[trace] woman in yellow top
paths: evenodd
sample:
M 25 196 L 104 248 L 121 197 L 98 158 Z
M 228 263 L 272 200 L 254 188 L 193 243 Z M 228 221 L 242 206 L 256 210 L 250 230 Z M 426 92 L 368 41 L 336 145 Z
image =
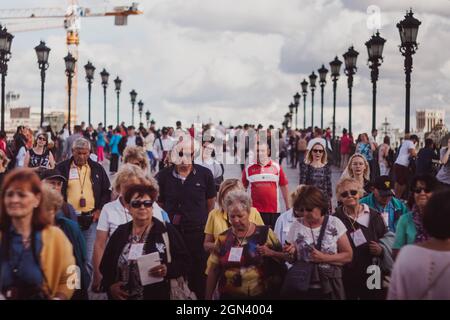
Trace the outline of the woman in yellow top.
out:
M 214 249 L 210 256 L 210 267 L 208 271 L 208 276 L 206 290 L 206 299 L 212 299 L 216 286 L 221 300 L 236 299 L 259 299 L 274 298 L 275 289 L 270 266 L 276 264 L 281 265 L 285 255 L 281 251 L 281 245 L 272 230 L 267 226 L 256 225 L 250 221 L 251 198 L 245 191 L 238 190 L 229 192 L 224 201 L 224 206 L 232 226 L 218 236 Z
M 240 190 L 243 191 L 245 190 L 240 179 L 226 179 L 221 185 L 218 194 L 218 203 L 219 207 L 212 210 L 209 214 L 205 229 L 204 249 L 210 253 L 214 248 L 217 237 L 222 233 L 231 227 L 231 223 L 229 221 L 228 216 L 224 209 L 224 198 L 232 191 Z M 251 207 L 250 211 L 249 220 L 257 225 L 265 225 L 260 214 L 256 208 Z
M 44 211 L 43 206 L 44 201 L 40 179 L 32 169 L 16 169 L 6 176 L 2 188 L 0 199 L 0 292 L 6 299 L 16 300 L 70 299 L 79 281 L 79 272 L 75 262 L 71 244 L 62 231 L 57 227 L 51 225 L 51 216 Z

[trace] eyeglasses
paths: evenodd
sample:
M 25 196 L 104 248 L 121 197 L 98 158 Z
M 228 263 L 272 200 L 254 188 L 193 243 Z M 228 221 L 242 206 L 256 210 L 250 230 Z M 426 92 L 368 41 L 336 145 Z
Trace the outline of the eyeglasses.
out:
M 324 153 L 324 150 L 320 149 L 312 149 L 313 154 L 314 153 L 318 153 L 320 154 Z
M 433 191 L 428 188 L 416 188 L 415 190 L 414 188 L 414 193 L 419 194 L 423 191 L 426 193 L 430 193 Z
M 343 192 L 340 194 L 342 198 L 346 198 L 350 196 L 351 194 L 351 196 L 355 196 L 359 193 L 358 192 L 357 190 L 349 190 L 351 191 L 347 191 Z
M 138 200 L 132 200 L 130 203 L 131 207 L 134 208 L 141 208 L 143 204 L 145 208 L 149 208 L 153 206 L 154 201 L 150 200 L 146 200 L 142 201 Z
M 22 191 L 16 191 L 10 190 L 12 191 L 8 191 L 5 193 L 5 197 L 11 198 L 15 196 L 13 195 L 16 195 L 21 198 L 25 198 L 27 196 L 28 192 Z

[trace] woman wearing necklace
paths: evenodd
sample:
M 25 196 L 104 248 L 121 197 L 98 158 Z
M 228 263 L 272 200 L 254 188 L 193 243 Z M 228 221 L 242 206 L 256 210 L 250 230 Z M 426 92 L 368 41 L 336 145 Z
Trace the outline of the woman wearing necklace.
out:
M 291 226 L 287 238 L 288 246 L 284 248 L 284 251 L 291 253 L 295 258 L 293 262 L 295 267 L 296 261 L 313 264 L 314 268 L 310 278 L 310 282 L 305 284 L 307 291 L 301 291 L 294 286 L 286 291 L 290 293 L 289 299 L 314 300 L 330 300 L 328 299 L 340 300 L 344 299 L 344 294 L 342 286 L 342 276 L 341 267 L 352 260 L 352 250 L 346 232 L 346 228 L 342 222 L 337 218 L 326 214 L 329 210 L 328 204 L 328 200 L 318 188 L 311 186 L 304 186 L 301 192 L 295 200 L 293 206 L 293 214 L 296 219 Z M 321 239 L 321 233 L 322 227 L 324 231 Z
M 401 216 L 398 222 L 396 232 L 395 242 L 393 246 L 393 256 L 395 258 L 402 247 L 408 244 L 420 243 L 429 240 L 429 235 L 425 230 L 423 224 L 423 216 L 424 210 L 430 198 L 437 190 L 438 186 L 438 182 L 434 176 L 428 175 L 422 175 L 414 177 L 411 183 L 411 189 L 412 193 L 410 197 L 409 206 L 412 211 Z
M 230 191 L 224 200 L 224 210 L 227 214 L 231 227 L 217 237 L 215 250 L 210 254 L 206 293 L 206 300 L 212 299 L 213 294 L 217 286 L 221 300 L 237 299 L 241 300 L 254 299 L 276 298 L 271 286 L 271 279 L 265 264 L 265 259 L 274 259 L 273 262 L 282 264 L 279 260 L 284 256 L 279 242 L 271 229 L 266 226 L 260 226 L 250 221 L 251 198 L 244 190 Z
M 138 166 L 130 164 L 123 164 L 115 176 L 112 184 L 114 191 L 119 195 L 116 199 L 104 205 L 101 211 L 97 227 L 93 256 L 93 269 L 94 267 L 92 289 L 95 292 L 100 292 L 101 275 L 99 267 L 107 242 L 117 228 L 121 225 L 129 222 L 133 219 L 126 206 L 124 195 L 130 185 L 139 184 L 155 188 L 157 181 L 151 181 L 146 178 L 144 173 Z M 153 216 L 163 222 L 160 208 L 155 202 L 153 205 Z
M 316 142 L 311 148 L 306 155 L 305 161 L 300 166 L 300 180 L 299 185 L 303 184 L 317 187 L 320 191 L 321 190 L 328 199 L 329 203 L 329 208 L 331 209 L 332 190 L 331 177 L 331 169 L 327 161 L 327 155 L 325 147 L 321 142 Z
M 190 257 L 180 235 L 171 224 L 166 224 L 153 217 L 153 204 L 158 195 L 158 187 L 138 184 L 129 186 L 123 197 L 127 208 L 133 220 L 119 226 L 109 239 L 101 261 L 99 269 L 102 277 L 102 284 L 110 299 L 119 300 L 170 300 L 170 280 L 181 276 L 185 276 L 190 266 Z M 148 270 L 139 270 L 137 260 L 140 256 L 158 252 L 162 263 Z M 140 271 L 161 280 L 151 284 L 143 285 L 140 276 Z
M 336 209 L 335 216 L 341 220 L 347 229 L 347 233 L 354 252 L 352 262 L 344 267 L 343 272 L 343 278 L 345 291 L 347 299 L 385 299 L 385 292 L 381 289 L 376 289 L 370 290 L 367 285 L 367 281 L 371 274 L 367 272 L 369 266 L 374 265 L 380 265 L 379 259 L 390 259 L 390 249 L 381 244 L 380 240 L 388 232 L 387 227 L 381 214 L 365 205 L 359 203 L 363 191 L 359 182 L 354 179 L 348 178 L 344 178 L 336 185 L 336 192 L 338 199 L 343 205 Z
M 27 167 L 39 169 L 41 168 L 52 169 L 55 167 L 55 161 L 52 153 L 47 147 L 47 134 L 42 133 L 37 136 L 34 147 L 32 149 L 28 150 L 25 156 L 24 163 L 24 167 Z
M 52 226 L 50 217 L 44 209 L 43 204 L 44 200 L 39 177 L 31 169 L 16 169 L 5 177 L 1 193 L 0 216 L 0 292 L 8 299 L 14 300 L 47 299 L 70 299 L 74 291 L 67 285 L 75 275 L 67 272 L 71 266 L 75 265 L 75 260 L 72 251 L 72 246 L 64 234 L 59 228 Z

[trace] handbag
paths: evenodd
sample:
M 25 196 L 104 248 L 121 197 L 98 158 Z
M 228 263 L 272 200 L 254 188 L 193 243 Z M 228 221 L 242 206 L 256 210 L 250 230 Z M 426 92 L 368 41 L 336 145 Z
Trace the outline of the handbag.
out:
M 297 260 L 293 265 L 288 271 L 285 278 L 281 291 L 282 296 L 287 297 L 291 297 L 297 293 L 302 292 L 308 291 L 310 286 L 313 273 L 318 271 L 317 268 L 317 264 L 301 260 Z M 319 236 L 315 249 L 320 250 L 322 246 L 322 242 L 324 235 L 329 216 L 325 214 L 325 217 L 321 227 Z
M 170 286 L 170 300 L 197 300 L 195 293 L 190 290 L 187 283 L 186 279 L 182 276 L 169 280 Z M 165 245 L 167 253 L 167 263 L 171 263 L 170 243 L 169 240 L 168 233 L 166 232 L 162 234 Z

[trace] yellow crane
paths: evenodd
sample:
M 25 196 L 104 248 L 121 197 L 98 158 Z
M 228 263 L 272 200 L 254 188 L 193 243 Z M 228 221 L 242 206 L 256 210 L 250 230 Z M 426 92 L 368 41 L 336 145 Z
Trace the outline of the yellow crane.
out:
M 106 7 L 91 7 L 89 8 L 80 6 L 77 0 L 68 0 L 68 8 L 57 7 L 41 8 L 7 9 L 0 10 L 0 23 L 7 27 L 8 31 L 13 33 L 33 31 L 46 29 L 65 28 L 66 32 L 66 43 L 69 51 L 78 61 L 79 57 L 78 50 L 78 46 L 80 42 L 80 22 L 81 18 L 94 17 L 106 17 L 110 16 L 115 18 L 114 25 L 121 26 L 127 25 L 128 16 L 142 14 L 143 12 L 139 10 L 137 3 L 132 3 L 131 6 L 117 6 L 110 9 Z M 72 82 L 71 109 L 71 124 L 77 124 L 77 89 L 78 67 L 76 66 Z

